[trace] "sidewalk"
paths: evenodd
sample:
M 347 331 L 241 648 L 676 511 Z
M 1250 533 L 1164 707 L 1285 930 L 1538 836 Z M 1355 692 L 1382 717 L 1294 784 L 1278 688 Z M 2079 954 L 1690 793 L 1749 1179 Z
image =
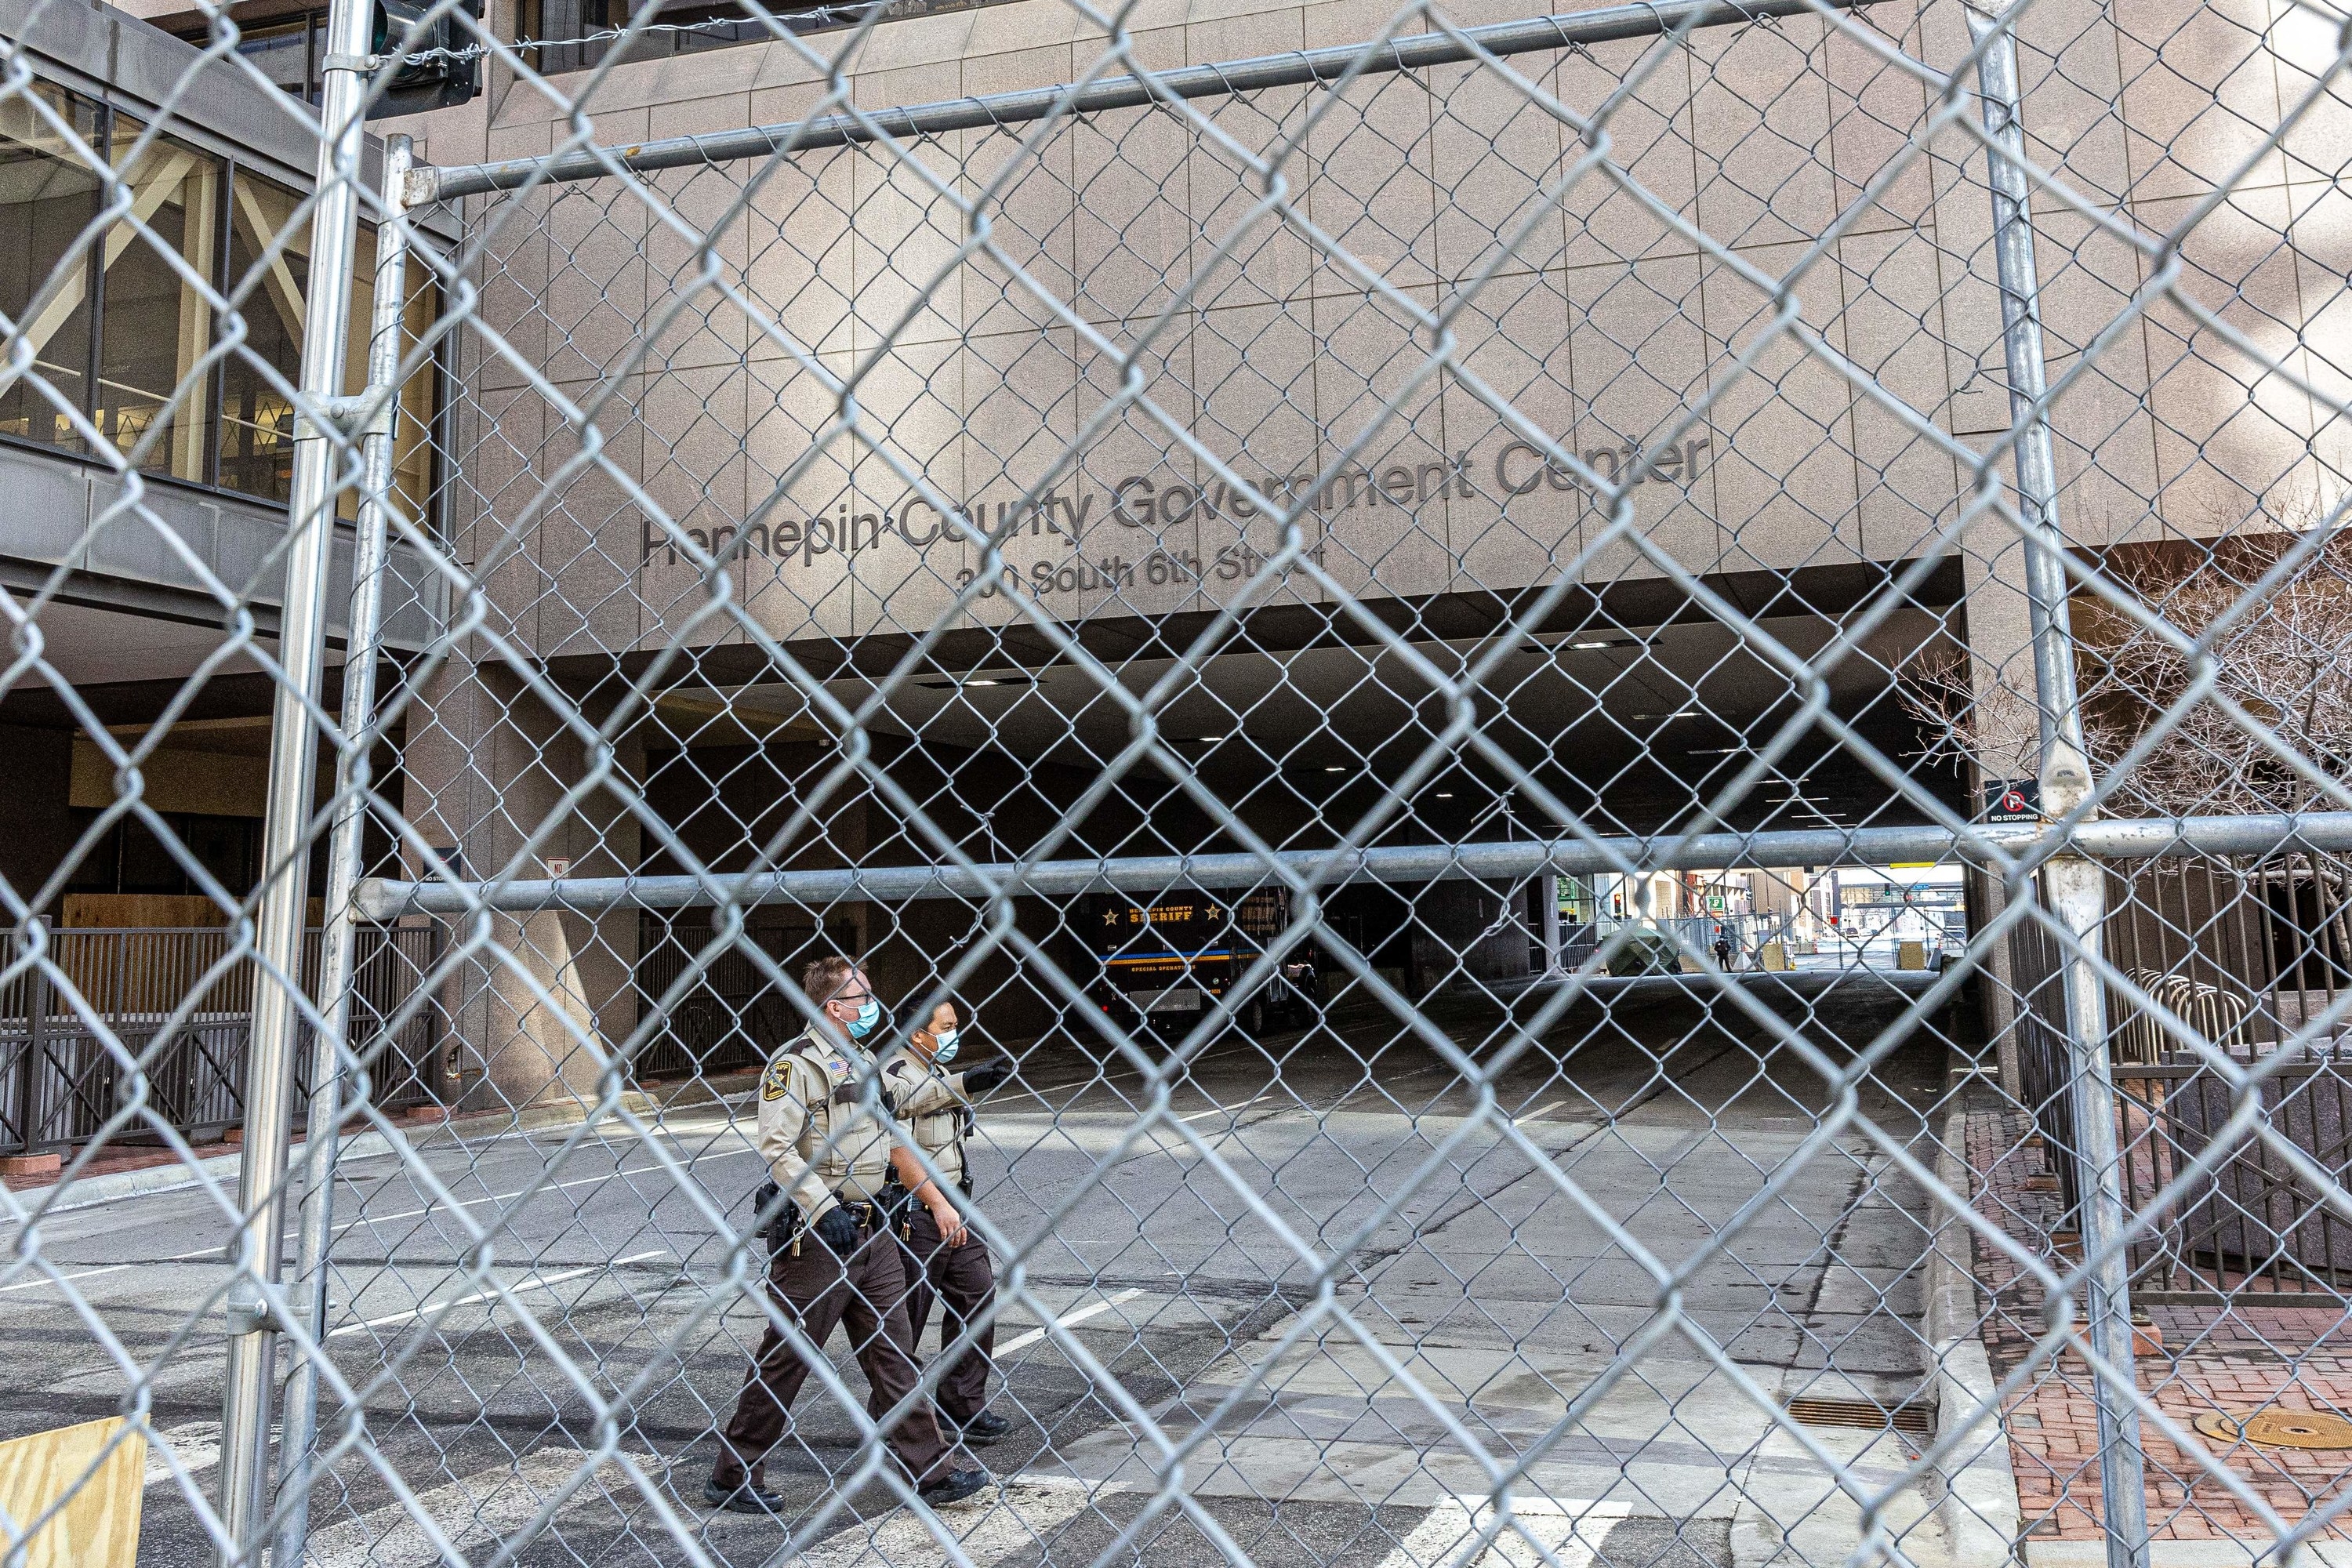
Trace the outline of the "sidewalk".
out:
M 2143 1395 L 2201 1447 L 2193 1458 L 2151 1425 L 2143 1424 L 2151 1536 L 2156 1542 L 2224 1542 L 2250 1543 L 2233 1561 L 2248 1562 L 2273 1535 L 2270 1526 L 2207 1467 L 2222 1467 L 2293 1527 L 2313 1508 L 2332 1505 L 2352 1478 L 2352 1449 L 2301 1449 L 2201 1440 L 2194 1419 L 2217 1412 L 2238 1416 L 2272 1406 L 2352 1415 L 2352 1322 L 2337 1309 L 2220 1306 L 2150 1307 L 2137 1369 Z M 2007 1403 L 2004 1412 L 2030 1562 L 2074 1562 L 2076 1552 L 2036 1550 L 2037 1544 L 2100 1540 L 2097 1424 L 2087 1367 L 2072 1352 L 2041 1366 Z M 1979 1111 L 1968 1118 L 1968 1163 L 1978 1175 L 1976 1207 L 2029 1250 L 2051 1258 L 2053 1231 L 2063 1220 L 2063 1203 L 2030 1119 L 2018 1110 Z M 2024 1363 L 2043 1323 L 2042 1290 L 1981 1239 L 1975 1246 L 1975 1275 L 1993 1303 L 1980 1331 L 1996 1379 L 2006 1379 Z M 2158 1552 L 2158 1560 L 2223 1561 L 2204 1552 Z M 2336 1521 L 2320 1539 L 2352 1542 L 2352 1526 Z M 2059 1244 L 2074 1255 L 2073 1237 Z

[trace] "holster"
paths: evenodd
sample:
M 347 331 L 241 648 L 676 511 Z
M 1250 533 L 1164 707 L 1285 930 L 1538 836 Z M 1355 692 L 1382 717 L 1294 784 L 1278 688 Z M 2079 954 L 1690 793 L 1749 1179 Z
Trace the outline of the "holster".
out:
M 801 1233 L 803 1217 L 796 1203 L 784 1202 L 761 1232 L 772 1252 L 782 1253 Z M 782 1197 L 782 1188 L 771 1178 L 764 1182 L 754 1196 L 754 1215 L 765 1211 Z
M 910 1222 L 915 1205 L 914 1194 L 903 1185 L 894 1174 L 882 1187 L 877 1201 L 884 1215 L 887 1227 L 904 1236 Z

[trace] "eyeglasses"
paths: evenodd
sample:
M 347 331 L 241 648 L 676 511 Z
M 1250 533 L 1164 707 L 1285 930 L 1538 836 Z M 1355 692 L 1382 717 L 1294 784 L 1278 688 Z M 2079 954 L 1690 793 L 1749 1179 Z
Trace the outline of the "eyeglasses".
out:
M 854 1005 L 861 1005 L 866 1001 L 871 999 L 873 994 L 870 991 L 862 991 L 855 994 L 842 993 L 831 999 L 835 1002 Z

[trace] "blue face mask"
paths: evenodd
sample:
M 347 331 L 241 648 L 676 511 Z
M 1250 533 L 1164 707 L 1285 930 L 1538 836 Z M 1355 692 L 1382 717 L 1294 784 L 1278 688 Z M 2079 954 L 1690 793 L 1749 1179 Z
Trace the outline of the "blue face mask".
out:
M 936 1044 L 932 1058 L 935 1063 L 943 1066 L 953 1059 L 957 1052 L 960 1031 L 953 1028 L 938 1033 L 935 1037 Z
M 882 1010 L 878 1000 L 869 995 L 865 1002 L 855 1020 L 848 1024 L 847 1032 L 853 1039 L 862 1040 L 878 1025 L 882 1017 Z

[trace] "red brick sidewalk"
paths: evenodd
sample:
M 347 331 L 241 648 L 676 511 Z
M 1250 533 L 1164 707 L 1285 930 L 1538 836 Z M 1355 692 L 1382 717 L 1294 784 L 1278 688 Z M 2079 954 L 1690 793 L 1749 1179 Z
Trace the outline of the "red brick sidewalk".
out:
M 2137 1371 L 2145 1397 L 2203 1447 L 2195 1458 L 2144 1423 L 2151 1530 L 2159 1539 L 2267 1539 L 2270 1528 L 2207 1467 L 2225 1468 L 2292 1526 L 2310 1510 L 2339 1501 L 2352 1478 L 2352 1450 L 2303 1450 L 2208 1442 L 2190 1425 L 2198 1415 L 2218 1411 L 2234 1415 L 2273 1406 L 2352 1415 L 2352 1323 L 2341 1310 L 2291 1308 L 2155 1307 L 2147 1313 L 2163 1348 L 2143 1346 Z M 2026 1534 L 2040 1537 L 2097 1538 L 2100 1490 L 2095 1419 L 2087 1367 L 2072 1353 L 2041 1365 L 2004 1408 Z M 2052 1229 L 2064 1215 L 2029 1118 L 2010 1110 L 1969 1117 L 1967 1157 L 1978 1176 L 1977 1207 L 2032 1253 L 2053 1259 Z M 1981 1335 L 1997 1378 L 2005 1379 L 2026 1361 L 2043 1325 L 2042 1289 L 2007 1258 L 1979 1240 L 1975 1248 L 1976 1276 L 1993 1299 Z M 2335 1523 L 2326 1534 L 2352 1540 L 2352 1525 Z

